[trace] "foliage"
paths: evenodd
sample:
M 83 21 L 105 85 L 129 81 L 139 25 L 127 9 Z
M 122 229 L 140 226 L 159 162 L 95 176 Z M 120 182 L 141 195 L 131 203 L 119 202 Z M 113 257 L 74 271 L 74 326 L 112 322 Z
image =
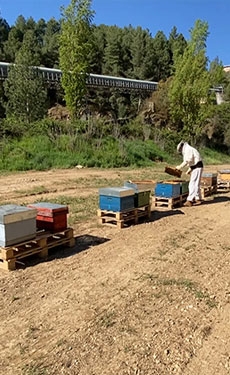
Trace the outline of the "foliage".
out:
M 94 12 L 90 8 L 91 4 L 91 0 L 72 0 L 69 6 L 62 10 L 62 14 L 60 42 L 60 65 L 62 72 L 62 84 L 65 94 L 65 100 L 68 108 L 73 118 L 78 117 L 83 99 L 86 92 L 86 78 L 90 71 L 90 64 L 88 59 L 92 46 L 91 40 L 92 36 L 92 20 Z
M 80 143 L 92 144 L 96 140 L 96 146 L 110 135 L 120 144 L 119 149 L 123 149 L 124 140 L 152 140 L 163 149 L 173 153 L 178 139 L 185 136 L 193 142 L 228 151 L 230 147 L 229 125 L 230 117 L 227 103 L 216 107 L 215 87 L 222 86 L 226 103 L 230 98 L 230 75 L 224 73 L 222 63 L 217 59 L 210 63 L 205 55 L 208 24 L 198 20 L 191 32 L 191 37 L 189 41 L 173 27 L 168 39 L 161 30 L 153 37 L 148 29 L 130 26 L 124 27 L 101 25 L 97 26 L 92 24 L 94 13 L 91 9 L 91 0 L 72 0 L 66 9 L 62 8 L 63 16 L 58 22 L 53 18 L 47 22 L 43 19 L 36 21 L 31 17 L 25 19 L 22 15 L 18 17 L 14 25 L 10 28 L 6 20 L 0 18 L 0 48 L 1 60 L 16 63 L 17 69 L 12 69 L 4 89 L 0 86 L 0 118 L 8 117 L 1 122 L 0 131 L 2 138 L 41 135 L 46 134 L 51 144 L 59 149 L 65 148 L 74 150 L 78 141 L 77 136 L 81 135 Z M 146 101 L 147 94 L 142 92 L 127 92 L 123 90 L 87 88 L 84 81 L 89 73 L 116 75 L 131 78 L 158 81 L 158 90 Z M 58 85 L 46 87 L 38 78 L 36 70 L 29 69 L 32 64 L 54 68 L 63 68 L 66 72 L 66 83 L 65 98 L 67 105 L 72 106 L 72 122 L 54 122 L 48 119 L 40 120 L 44 115 L 48 106 L 63 105 L 63 89 Z M 75 121 L 79 114 L 82 121 Z M 92 165 L 96 163 L 91 157 Z M 75 164 L 73 159 L 69 164 Z
M 45 113 L 45 109 L 46 93 L 43 87 L 43 83 L 42 79 L 39 75 L 38 71 L 34 66 L 38 65 L 39 59 L 39 53 L 37 49 L 35 34 L 31 31 L 28 31 L 25 35 L 22 46 L 16 57 L 16 64 L 11 66 L 9 73 L 4 85 L 5 89 L 5 94 L 8 100 L 6 104 L 6 113 L 8 118 L 14 117 L 28 124 L 33 121 L 42 118 Z
M 207 59 L 205 55 L 206 39 L 208 35 L 208 23 L 197 20 L 191 32 L 191 38 L 183 55 L 177 56 L 175 60 L 175 73 L 169 90 L 170 106 L 170 111 L 173 122 L 177 125 L 178 130 L 186 137 L 194 142 L 196 142 L 202 132 L 202 128 L 206 115 L 206 109 L 209 103 L 209 99 L 208 95 L 210 86 L 210 78 L 207 69 Z

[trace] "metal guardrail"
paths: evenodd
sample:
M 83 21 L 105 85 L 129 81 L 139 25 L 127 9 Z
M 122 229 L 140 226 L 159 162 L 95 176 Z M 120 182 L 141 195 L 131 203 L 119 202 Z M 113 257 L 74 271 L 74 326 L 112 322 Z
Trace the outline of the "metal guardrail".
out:
M 158 83 L 156 82 L 141 80 L 129 79 L 127 78 L 110 76 L 94 74 L 89 74 L 86 82 L 87 86 L 92 87 L 115 88 L 126 90 L 154 91 L 157 89 Z M 54 69 L 43 67 L 36 67 L 41 73 L 44 80 L 52 84 L 61 82 L 62 71 L 58 69 Z M 7 78 L 9 69 L 11 64 L 4 62 L 0 62 L 0 79 L 3 80 Z

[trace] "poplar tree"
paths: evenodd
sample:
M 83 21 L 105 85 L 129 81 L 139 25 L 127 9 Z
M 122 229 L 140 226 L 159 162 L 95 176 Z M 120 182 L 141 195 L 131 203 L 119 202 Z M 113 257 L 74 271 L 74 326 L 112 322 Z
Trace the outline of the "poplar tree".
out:
M 206 56 L 206 40 L 208 36 L 208 23 L 200 20 L 196 20 L 194 28 L 190 32 L 191 38 L 188 43 L 183 55 L 176 55 L 174 63 L 174 75 L 169 89 L 170 111 L 171 117 L 178 130 L 191 141 L 195 143 L 199 138 L 202 132 L 207 117 L 209 101 L 210 103 L 209 91 L 211 84 L 210 76 L 207 67 L 208 60 Z
M 93 33 L 92 22 L 94 13 L 91 9 L 91 0 L 72 0 L 69 6 L 62 8 L 60 43 L 59 53 L 60 61 L 60 67 L 62 71 L 62 77 L 61 82 L 64 92 L 64 98 L 72 118 L 79 117 L 81 106 L 83 102 L 86 91 L 86 81 L 87 77 L 90 72 L 90 57 L 93 46 Z

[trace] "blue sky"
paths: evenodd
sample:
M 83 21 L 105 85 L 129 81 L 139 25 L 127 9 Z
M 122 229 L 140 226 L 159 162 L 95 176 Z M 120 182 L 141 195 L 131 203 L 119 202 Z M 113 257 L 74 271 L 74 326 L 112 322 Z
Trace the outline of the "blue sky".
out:
M 230 65 L 230 50 L 229 46 L 230 40 L 230 0 L 92 0 L 92 8 L 95 12 L 94 23 L 97 24 L 116 25 L 122 27 L 130 25 L 134 27 L 140 26 L 144 29 L 149 29 L 153 37 L 159 31 L 163 31 L 168 39 L 172 27 L 176 26 L 178 32 L 183 34 L 187 40 L 190 36 L 189 30 L 194 27 L 195 21 L 198 19 L 208 22 L 209 28 L 209 36 L 207 40 L 207 55 L 211 61 L 217 57 L 225 65 Z M 22 15 L 26 18 L 32 16 L 37 21 L 41 18 L 48 20 L 53 17 L 58 20 L 61 16 L 60 7 L 69 5 L 70 0 L 0 0 L 0 16 L 8 22 L 10 26 L 14 24 L 18 16 Z

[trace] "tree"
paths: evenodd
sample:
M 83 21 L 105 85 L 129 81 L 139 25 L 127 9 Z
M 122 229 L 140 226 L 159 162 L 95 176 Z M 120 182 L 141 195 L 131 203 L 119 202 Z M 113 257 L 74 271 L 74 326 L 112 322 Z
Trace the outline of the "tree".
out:
M 26 30 L 26 22 L 25 18 L 21 15 L 17 18 L 15 25 L 10 29 L 7 41 L 5 43 L 4 48 L 4 52 L 6 59 L 6 61 L 10 62 L 14 62 L 15 61 L 15 57 L 17 53 L 20 49 L 23 41 L 24 34 Z
M 177 30 L 178 29 L 174 26 L 171 31 L 169 37 L 168 44 L 169 42 L 169 49 L 171 57 L 171 67 L 173 70 L 173 65 L 175 60 L 178 55 L 183 55 L 185 49 L 187 45 L 187 43 L 183 35 L 182 34 L 178 34 Z
M 44 33 L 42 41 L 43 42 L 42 49 L 42 64 L 47 67 L 53 68 L 59 66 L 59 43 L 60 27 L 60 23 L 58 22 L 53 18 L 51 18 L 47 23 Z
M 170 55 L 168 42 L 166 37 L 162 31 L 158 31 L 156 35 L 153 40 L 153 47 L 155 60 L 154 69 L 154 80 L 156 81 L 165 80 L 169 77 L 170 73 Z
M 8 99 L 6 107 L 6 111 L 7 117 L 14 117 L 28 124 L 43 117 L 45 112 L 46 91 L 44 90 L 42 77 L 39 74 L 38 70 L 35 66 L 39 65 L 39 57 L 40 55 L 37 46 L 37 40 L 32 30 L 29 30 L 25 33 L 21 49 L 16 56 L 15 65 L 12 65 L 9 72 L 8 77 L 4 84 L 6 97 Z
M 5 42 L 7 41 L 10 29 L 10 27 L 5 19 L 1 18 L 0 19 L 0 57 L 1 61 L 4 61 L 5 59 L 5 54 L 3 52 L 3 47 Z
M 183 55 L 176 55 L 174 66 L 175 72 L 169 89 L 170 111 L 171 117 L 173 121 L 177 126 L 178 130 L 182 130 L 182 134 L 187 137 L 191 141 L 196 142 L 199 138 L 202 132 L 202 129 L 206 120 L 208 108 L 210 102 L 209 91 L 211 83 L 209 73 L 207 69 L 206 45 L 206 41 L 208 34 L 208 23 L 197 20 L 194 27 L 190 32 L 191 38 L 188 43 Z
M 61 31 L 60 38 L 60 67 L 62 71 L 62 78 L 61 82 L 64 90 L 66 104 L 73 118 L 79 116 L 80 109 L 86 92 L 86 80 L 87 76 L 90 72 L 90 64 L 89 57 L 92 47 L 93 49 L 92 37 L 93 39 L 92 21 L 94 13 L 91 9 L 91 0 L 72 0 L 69 6 L 65 8 L 62 8 Z
M 143 30 L 139 25 L 133 32 L 133 39 L 130 47 L 131 53 L 131 63 L 132 61 L 133 70 L 132 77 L 135 79 L 145 79 L 145 75 L 146 69 L 144 61 L 144 57 L 146 56 L 148 42 L 151 38 L 151 36 L 148 30 Z
M 122 38 L 123 34 L 121 29 L 119 27 L 115 26 L 111 26 L 107 31 L 106 40 L 106 45 L 104 51 L 104 71 L 106 75 L 117 76 L 123 76 L 124 74 L 123 63 Z

